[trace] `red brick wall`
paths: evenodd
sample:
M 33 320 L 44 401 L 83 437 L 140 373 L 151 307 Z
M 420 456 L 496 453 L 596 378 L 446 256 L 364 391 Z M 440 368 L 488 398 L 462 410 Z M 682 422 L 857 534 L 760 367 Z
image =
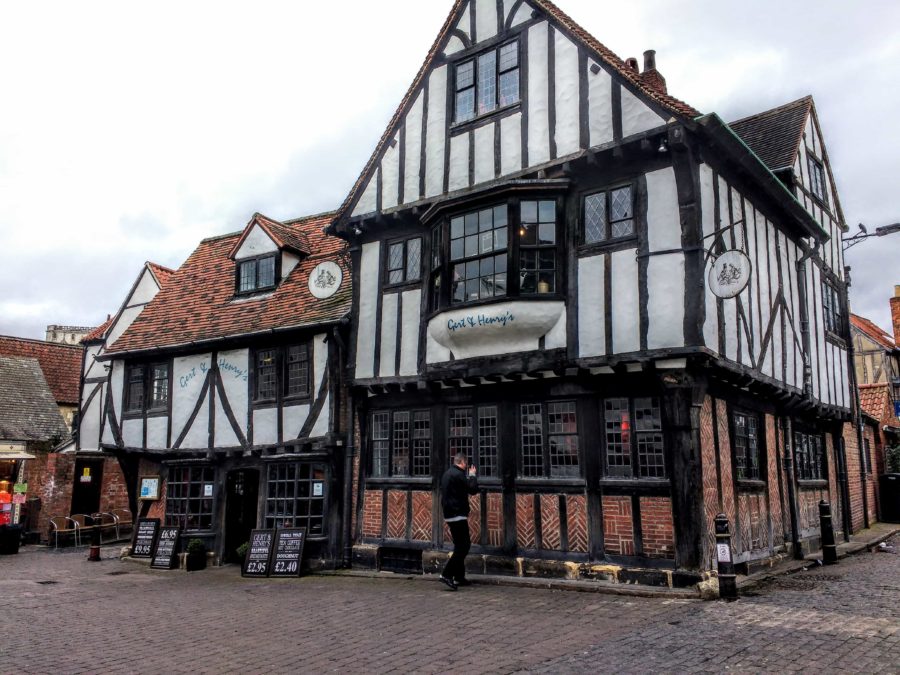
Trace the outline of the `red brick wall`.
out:
M 559 496 L 551 494 L 541 494 L 540 499 L 541 521 L 541 534 L 542 548 L 550 550 L 561 550 Z
M 610 554 L 623 555 L 634 555 L 635 551 L 634 545 L 633 522 L 631 503 L 631 496 L 613 496 L 603 495 L 602 502 L 605 551 Z
M 765 493 L 755 492 L 740 492 L 738 496 L 739 514 L 737 531 L 739 536 L 734 538 L 735 550 L 743 552 L 764 550 L 768 549 L 768 518 L 767 497 Z
M 406 539 L 407 509 L 407 491 L 389 490 L 387 494 L 388 503 L 387 510 L 387 526 L 386 537 L 393 539 Z
M 162 480 L 160 486 L 160 499 L 150 502 L 139 503 L 139 508 L 145 513 L 141 514 L 132 514 L 135 521 L 138 517 L 159 518 L 162 523 L 165 523 L 167 484 L 165 480 Z M 138 476 L 160 476 L 162 473 L 160 464 L 146 459 L 139 460 Z
M 730 445 L 729 418 L 726 402 L 722 400 L 716 400 L 716 407 L 718 429 L 719 451 L 719 460 L 721 468 L 722 484 L 722 495 L 723 511 L 734 528 L 737 507 L 733 481 L 732 456 Z
M 486 518 L 487 522 L 487 541 L 488 545 L 498 547 L 502 545 L 503 539 L 503 513 L 502 494 L 493 492 L 487 494 L 487 502 L 486 506 L 487 510 Z
M 663 497 L 640 497 L 641 526 L 644 556 L 655 558 L 665 558 L 674 559 L 674 532 L 671 499 Z
M 567 495 L 566 500 L 568 547 L 569 551 L 586 553 L 588 550 L 587 503 L 586 499 L 584 495 Z
M 703 553 L 704 567 L 711 565 L 714 558 L 712 554 L 715 545 L 714 530 L 714 519 L 719 510 L 720 498 L 717 482 L 713 411 L 713 399 L 706 395 L 701 408 L 700 428 L 701 440 L 701 456 L 705 521 L 703 525 Z
M 424 491 L 414 491 L 412 494 L 412 512 L 411 535 L 411 540 L 431 542 L 432 537 L 432 493 Z
M 518 493 L 516 496 L 516 532 L 517 544 L 519 549 L 532 549 L 536 548 L 535 533 L 534 500 L 534 494 L 528 494 Z
M 363 498 L 362 523 L 362 536 L 376 538 L 381 536 L 382 524 L 382 510 L 383 490 L 365 490 Z
M 862 488 L 858 439 L 853 425 L 848 423 L 843 426 L 843 438 L 844 438 L 851 512 L 850 517 L 851 531 L 856 532 L 863 528 L 864 523 L 862 493 Z
M 895 344 L 900 345 L 900 286 L 895 286 L 895 293 L 894 297 L 890 298 L 890 305 L 894 338 Z
M 765 419 L 766 460 L 768 499 L 768 507 L 773 535 L 773 544 L 778 547 L 783 543 L 784 534 L 781 486 L 778 480 L 778 464 L 781 453 L 777 421 L 774 416 L 766 414 Z

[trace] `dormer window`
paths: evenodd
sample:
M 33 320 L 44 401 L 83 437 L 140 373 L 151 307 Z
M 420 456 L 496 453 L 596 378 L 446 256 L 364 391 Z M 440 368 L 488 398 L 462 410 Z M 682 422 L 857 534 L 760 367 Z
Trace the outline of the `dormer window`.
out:
M 237 292 L 241 294 L 253 293 L 274 288 L 276 277 L 276 255 L 270 254 L 263 256 L 239 261 L 237 267 Z
M 461 123 L 489 113 L 495 110 L 518 102 L 520 98 L 519 67 L 519 54 L 518 41 L 514 41 L 489 50 L 458 64 L 455 71 L 455 123 Z

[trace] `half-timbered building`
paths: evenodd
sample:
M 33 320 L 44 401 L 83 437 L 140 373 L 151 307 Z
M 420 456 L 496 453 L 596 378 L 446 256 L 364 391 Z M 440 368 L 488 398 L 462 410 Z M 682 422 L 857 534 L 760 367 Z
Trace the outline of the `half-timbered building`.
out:
M 343 333 L 351 297 L 345 242 L 323 234 L 330 214 L 278 222 L 256 213 L 242 232 L 206 239 L 164 284 L 152 284 L 154 269 L 148 268 L 120 315 L 139 307 L 126 322 L 118 318 L 91 350 L 83 416 L 81 442 L 83 448 L 90 428 L 100 448 L 121 458 L 133 491 L 142 476 L 159 477 L 159 500 L 140 500 L 139 516 L 159 517 L 165 525 L 182 527 L 183 538 L 201 538 L 220 560 L 231 561 L 254 527 L 304 527 L 307 531 L 306 553 L 312 566 L 332 566 L 340 562 L 344 459 L 341 430 Z
M 354 561 L 383 568 L 435 570 L 450 541 L 439 510 L 438 478 L 456 451 L 467 451 L 478 470 L 480 493 L 472 497 L 473 571 L 692 584 L 713 566 L 713 516 L 724 511 L 732 524 L 738 564 L 819 545 L 816 503 L 824 497 L 835 505 L 839 527 L 846 523 L 837 477 L 845 475 L 843 422 L 849 417 L 846 298 L 839 241 L 844 222 L 811 98 L 730 125 L 669 95 L 652 51 L 645 52 L 643 71 L 635 59 L 621 60 L 547 0 L 457 0 L 422 66 L 330 229 L 350 243 L 354 281 L 349 367 L 357 457 Z

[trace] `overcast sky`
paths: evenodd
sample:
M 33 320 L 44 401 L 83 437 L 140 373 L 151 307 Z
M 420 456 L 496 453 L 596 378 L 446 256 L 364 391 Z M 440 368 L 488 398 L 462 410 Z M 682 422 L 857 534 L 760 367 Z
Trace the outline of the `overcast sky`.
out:
M 256 210 L 278 220 L 335 209 L 343 201 L 411 81 L 452 5 L 452 0 L 346 0 L 342 2 L 82 2 L 2 2 L 0 12 L 0 334 L 42 338 L 46 324 L 97 325 L 118 308 L 146 259 L 177 269 L 202 238 L 242 229 Z M 559 6 L 621 57 L 637 56 L 652 47 L 671 94 L 729 121 L 813 94 L 848 225 L 874 227 L 900 221 L 900 134 L 896 120 L 900 104 L 900 3 L 891 1 L 848 3 L 834 0 L 777 2 L 556 0 Z M 900 278 L 900 236 L 867 240 L 849 251 L 852 310 L 890 329 L 888 300 Z

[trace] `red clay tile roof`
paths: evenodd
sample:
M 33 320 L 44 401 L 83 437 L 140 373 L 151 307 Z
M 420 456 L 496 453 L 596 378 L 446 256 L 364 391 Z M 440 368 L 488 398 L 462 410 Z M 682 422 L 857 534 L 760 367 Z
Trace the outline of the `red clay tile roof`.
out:
M 82 338 L 81 342 L 85 343 L 93 341 L 102 340 L 106 331 L 113 322 L 113 317 L 109 315 L 106 321 L 105 321 L 99 326 L 95 328 Z
M 808 116 L 812 106 L 812 96 L 807 96 L 790 103 L 731 122 L 730 126 L 771 171 L 775 171 L 793 166 Z
M 625 65 L 625 61 L 607 48 L 549 0 L 528 0 L 531 4 L 543 10 L 593 51 L 597 59 L 609 66 L 646 96 L 672 112 L 691 118 L 698 117 L 701 113 L 688 104 L 658 90 L 648 84 L 641 75 Z M 335 220 L 345 217 L 356 196 L 363 187 L 365 180 L 375 165 L 385 145 L 393 135 L 407 108 L 411 103 L 423 80 L 445 39 L 452 30 L 459 10 L 467 0 L 456 0 L 444 24 L 438 34 L 423 63 L 385 130 L 374 151 L 344 202 L 339 208 Z
M 68 436 L 68 430 L 45 377 L 38 359 L 30 358 L 0 356 L 0 380 L 4 384 L 0 389 L 0 439 L 12 441 L 23 441 L 32 440 L 43 441 L 62 438 Z
M 155 277 L 157 282 L 160 287 L 164 286 L 174 273 L 174 270 L 152 262 L 146 261 L 146 266 Z
M 259 225 L 280 249 L 291 249 L 299 253 L 307 255 L 311 253 L 310 241 L 305 232 L 271 219 L 257 212 L 251 219 L 229 254 L 230 259 L 235 255 L 254 225 Z
M 83 348 L 78 345 L 69 345 L 0 335 L 0 356 L 36 358 L 39 362 L 45 378 L 57 403 L 76 405 L 79 400 L 79 390 Z
M 894 342 L 892 336 L 868 319 L 851 313 L 850 319 L 852 325 L 865 334 L 874 341 L 886 349 L 892 351 L 898 348 Z
M 863 412 L 873 418 L 880 421 L 884 421 L 892 424 L 896 424 L 896 418 L 893 414 L 893 410 L 889 395 L 889 387 L 888 383 L 876 383 L 859 385 L 860 406 Z
M 352 294 L 347 244 L 342 240 L 324 234 L 324 227 L 331 223 L 334 213 L 286 221 L 282 225 L 308 241 L 313 254 L 300 262 L 273 292 L 235 299 L 235 264 L 228 256 L 243 233 L 236 233 L 204 240 L 126 331 L 109 347 L 107 354 L 178 347 L 196 342 L 213 341 L 229 337 L 317 325 L 341 320 L 350 309 Z M 321 300 L 312 296 L 308 287 L 310 272 L 325 259 L 340 264 L 344 276 L 339 291 L 329 298 Z

